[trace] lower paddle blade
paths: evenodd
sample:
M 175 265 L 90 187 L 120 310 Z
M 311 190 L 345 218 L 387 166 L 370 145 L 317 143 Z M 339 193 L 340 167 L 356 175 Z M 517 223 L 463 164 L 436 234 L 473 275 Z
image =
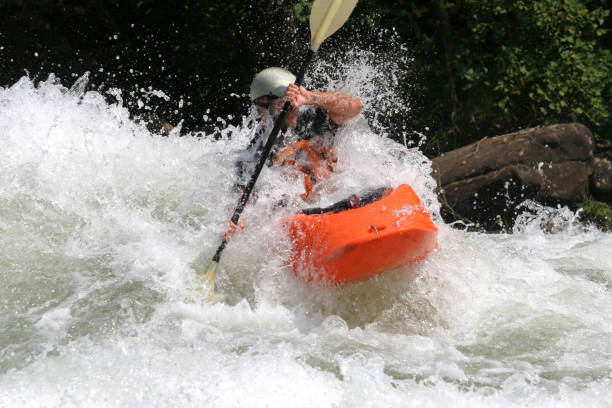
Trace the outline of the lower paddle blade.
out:
M 215 277 L 218 266 L 218 262 L 212 261 L 203 273 L 204 277 L 204 283 L 203 281 L 204 287 L 210 292 L 209 301 L 212 301 L 214 298 L 214 289 Z

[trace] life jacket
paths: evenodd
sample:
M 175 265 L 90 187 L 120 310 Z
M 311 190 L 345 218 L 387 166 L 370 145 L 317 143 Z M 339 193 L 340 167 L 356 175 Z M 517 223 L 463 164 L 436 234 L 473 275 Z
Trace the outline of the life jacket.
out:
M 328 179 L 331 175 L 334 169 L 334 165 L 337 161 L 337 157 L 332 150 L 332 146 L 325 142 L 320 138 L 300 141 L 284 149 L 278 154 L 274 160 L 274 165 L 287 167 L 296 169 L 303 173 L 304 184 L 305 192 L 299 196 L 306 202 L 313 202 L 317 195 L 313 190 L 316 183 Z

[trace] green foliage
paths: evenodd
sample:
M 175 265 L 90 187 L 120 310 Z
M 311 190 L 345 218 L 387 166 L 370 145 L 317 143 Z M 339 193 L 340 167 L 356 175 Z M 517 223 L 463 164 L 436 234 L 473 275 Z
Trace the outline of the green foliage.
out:
M 327 48 L 354 43 L 354 47 L 379 49 L 381 37 L 362 32 L 394 32 L 405 46 L 412 62 L 397 90 L 411 107 L 408 116 L 389 116 L 392 127 L 424 132 L 427 136 L 426 153 L 432 155 L 472 142 L 486 136 L 554 122 L 580 121 L 590 127 L 597 136 L 612 139 L 611 101 L 612 97 L 612 66 L 610 14 L 605 0 L 361 0 L 349 22 L 328 44 Z M 276 65 L 297 67 L 308 41 L 307 22 L 312 0 L 179 0 L 171 2 L 160 0 L 45 0 L 8 0 L 0 3 L 0 40 L 5 48 L 0 54 L 0 85 L 9 84 L 23 74 L 23 68 L 42 77 L 53 71 L 66 81 L 87 70 L 92 71 L 92 81 L 124 89 L 160 87 L 168 91 L 173 100 L 185 99 L 187 103 L 179 113 L 174 106 L 159 106 L 159 115 L 173 122 L 186 118 L 184 128 L 201 128 L 202 111 L 212 108 L 211 116 L 224 116 L 245 111 L 248 101 L 238 95 L 245 93 L 253 73 L 265 66 Z
M 612 54 L 609 47 L 611 37 L 606 25 L 609 13 L 603 0 L 471 0 L 418 2 L 410 0 L 384 1 L 364 0 L 371 12 L 383 15 L 383 22 L 398 27 L 398 31 L 415 49 L 415 67 L 421 82 L 411 96 L 416 102 L 414 125 L 420 128 L 428 126 L 434 129 L 433 139 L 438 141 L 440 150 L 454 148 L 488 135 L 511 131 L 523 127 L 578 120 L 597 132 L 610 128 L 610 101 L 612 89 Z
M 612 230 L 612 207 L 602 202 L 594 200 L 591 196 L 585 197 L 584 201 L 578 205 L 581 210 L 580 215 L 580 219 L 585 222 L 590 222 L 595 224 L 606 231 Z
M 598 40 L 607 32 L 603 25 L 610 12 L 604 9 L 599 1 L 581 2 L 574 0 L 557 1 L 549 0 L 532 1 L 528 0 L 500 1 L 465 0 L 460 4 L 466 8 L 466 25 L 471 31 L 472 37 L 463 37 L 458 47 L 456 65 L 458 75 L 467 90 L 484 85 L 491 91 L 494 104 L 503 120 L 513 121 L 522 116 L 530 121 L 524 125 L 548 123 L 575 118 L 586 123 L 598 125 L 610 115 L 605 105 L 611 84 L 612 54 L 609 49 L 598 47 Z M 486 51 L 474 53 L 474 47 L 479 45 Z

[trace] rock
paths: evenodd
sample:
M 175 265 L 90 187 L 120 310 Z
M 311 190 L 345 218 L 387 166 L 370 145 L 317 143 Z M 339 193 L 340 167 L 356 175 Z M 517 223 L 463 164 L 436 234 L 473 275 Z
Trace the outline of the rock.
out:
M 461 219 L 475 222 L 489 230 L 497 230 L 511 227 L 517 214 L 516 206 L 528 199 L 536 200 L 546 205 L 568 204 L 574 206 L 589 192 L 589 177 L 592 172 L 593 148 L 592 136 L 587 127 L 577 123 L 572 123 L 524 130 L 519 132 L 485 139 L 445 154 L 433 160 L 434 176 L 438 181 L 441 191 L 440 197 L 443 205 L 443 214 L 447 220 Z
M 606 202 L 612 202 L 612 163 L 609 159 L 605 158 L 596 157 L 593 162 L 593 173 L 591 181 L 592 181 L 592 194 L 595 199 Z
M 575 204 L 582 200 L 589 190 L 589 177 L 592 172 L 591 163 L 588 161 L 581 162 L 573 161 L 552 163 L 548 166 L 544 166 L 542 170 L 545 181 L 541 188 L 534 198 L 538 201 L 545 205 L 566 204 Z
M 577 123 L 553 125 L 541 128 L 533 128 L 505 135 L 489 138 L 485 138 L 477 142 L 449 152 L 433 160 L 433 165 L 439 176 L 439 185 L 445 185 L 454 181 L 480 175 L 513 164 L 525 164 L 531 166 L 541 163 L 571 161 L 590 161 L 593 157 L 593 145 L 591 132 L 584 125 Z

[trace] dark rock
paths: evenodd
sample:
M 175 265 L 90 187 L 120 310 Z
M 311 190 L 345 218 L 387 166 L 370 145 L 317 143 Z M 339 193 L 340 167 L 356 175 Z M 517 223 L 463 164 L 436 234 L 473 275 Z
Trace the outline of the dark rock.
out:
M 593 149 L 592 135 L 586 127 L 577 123 L 573 123 L 531 129 L 486 139 L 447 153 L 433 160 L 434 175 L 441 189 L 440 197 L 443 205 L 443 214 L 448 221 L 458 219 L 474 222 L 489 230 L 497 230 L 511 227 L 517 214 L 517 205 L 530 198 L 546 205 L 562 204 L 574 206 L 589 192 L 589 177 L 592 171 Z
M 593 145 L 591 132 L 584 125 L 577 123 L 553 125 L 541 128 L 534 128 L 491 138 L 485 138 L 477 142 L 449 152 L 433 160 L 433 165 L 439 176 L 439 185 L 443 186 L 454 181 L 476 176 L 514 164 L 536 165 L 541 162 L 590 161 L 593 157 Z
M 541 189 L 535 197 L 536 200 L 546 205 L 565 204 L 574 204 L 582 200 L 589 190 L 589 177 L 592 171 L 589 161 L 582 162 L 572 161 L 555 163 L 543 167 L 542 171 L 545 181 Z
M 609 159 L 605 158 L 596 157 L 593 161 L 592 190 L 593 197 L 598 200 L 608 202 L 612 202 L 612 163 Z

